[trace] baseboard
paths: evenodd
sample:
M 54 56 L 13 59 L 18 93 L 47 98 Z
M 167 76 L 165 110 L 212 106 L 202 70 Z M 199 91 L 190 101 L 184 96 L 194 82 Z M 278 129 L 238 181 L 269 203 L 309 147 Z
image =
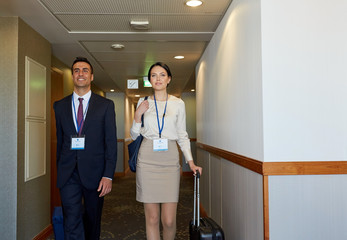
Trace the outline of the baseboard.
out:
M 49 224 L 48 226 L 32 239 L 35 240 L 46 240 L 52 233 L 53 235 L 53 228 L 52 224 Z

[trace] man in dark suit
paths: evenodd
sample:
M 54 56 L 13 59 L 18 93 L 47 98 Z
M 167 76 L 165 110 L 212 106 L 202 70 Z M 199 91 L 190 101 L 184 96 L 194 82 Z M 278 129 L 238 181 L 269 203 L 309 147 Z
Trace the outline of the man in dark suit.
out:
M 71 67 L 74 87 L 74 93 L 54 103 L 54 108 L 56 121 L 57 137 L 57 186 L 60 190 L 63 210 L 64 224 L 65 240 L 81 240 L 88 239 L 92 240 L 99 239 L 100 235 L 101 216 L 104 198 L 112 189 L 112 181 L 116 165 L 117 157 L 117 144 L 115 114 L 114 106 L 114 102 L 91 92 L 91 83 L 93 80 L 93 68 L 89 61 L 85 58 L 76 58 Z

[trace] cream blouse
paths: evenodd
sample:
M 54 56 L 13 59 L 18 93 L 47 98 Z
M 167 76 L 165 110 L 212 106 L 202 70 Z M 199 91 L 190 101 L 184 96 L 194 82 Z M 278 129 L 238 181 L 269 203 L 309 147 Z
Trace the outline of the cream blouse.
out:
M 169 95 L 166 111 L 164 119 L 164 126 L 161 135 L 162 138 L 164 138 L 177 141 L 178 144 L 187 162 L 193 160 L 190 145 L 190 141 L 187 134 L 186 129 L 186 120 L 185 105 L 182 99 Z M 146 138 L 151 140 L 159 138 L 159 131 L 156 111 L 155 102 L 148 96 L 149 108 L 144 115 L 144 126 L 145 127 L 141 128 L 141 123 L 136 123 L 134 119 L 130 132 L 131 138 L 134 140 L 141 134 Z M 157 101 L 158 110 L 160 127 L 162 127 L 162 119 L 165 107 L 166 101 Z M 140 98 L 137 107 L 144 101 L 144 98 Z

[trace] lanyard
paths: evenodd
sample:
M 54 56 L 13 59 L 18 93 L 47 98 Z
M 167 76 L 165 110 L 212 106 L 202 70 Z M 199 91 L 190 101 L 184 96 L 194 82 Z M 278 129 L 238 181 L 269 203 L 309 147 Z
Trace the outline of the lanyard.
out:
M 82 125 L 83 121 L 85 118 L 85 116 L 87 112 L 88 106 L 89 108 L 89 104 L 90 98 L 87 104 L 86 108 L 83 114 L 83 118 L 80 123 L 78 123 L 76 111 L 74 101 L 73 95 L 72 97 L 72 101 L 74 112 L 76 124 L 77 129 L 77 133 L 79 133 L 79 131 Z
M 164 125 L 164 119 L 166 111 L 167 103 L 168 99 L 168 95 L 167 95 L 165 107 L 162 119 L 162 125 L 160 128 L 159 117 L 158 110 L 156 101 L 155 94 L 154 95 L 155 106 L 156 108 L 157 120 L 159 131 L 159 138 L 161 138 L 161 133 L 163 129 Z

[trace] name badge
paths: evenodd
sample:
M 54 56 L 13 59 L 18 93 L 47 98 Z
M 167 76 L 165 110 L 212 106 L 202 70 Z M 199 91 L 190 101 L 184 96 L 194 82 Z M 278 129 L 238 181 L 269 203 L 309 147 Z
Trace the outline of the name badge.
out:
M 71 136 L 71 150 L 84 150 L 85 148 L 85 136 L 83 135 L 81 136 Z
M 160 138 L 161 139 L 157 139 L 153 140 L 153 151 L 168 151 L 168 139 L 164 139 Z

